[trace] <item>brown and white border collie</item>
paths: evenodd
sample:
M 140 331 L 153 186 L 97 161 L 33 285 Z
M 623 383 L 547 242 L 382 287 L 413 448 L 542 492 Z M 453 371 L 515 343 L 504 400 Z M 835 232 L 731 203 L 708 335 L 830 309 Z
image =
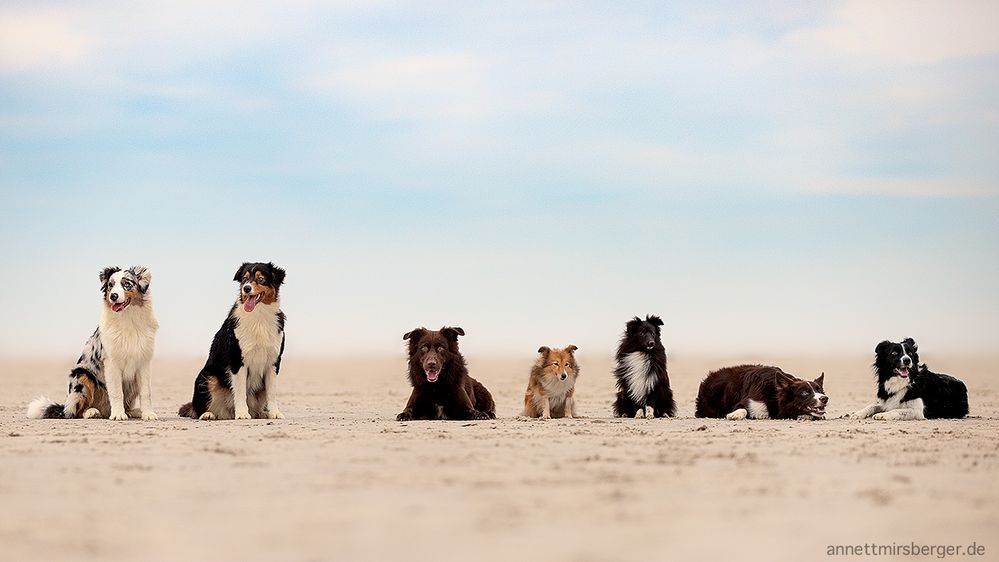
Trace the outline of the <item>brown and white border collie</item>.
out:
M 824 373 L 813 381 L 801 380 L 773 366 L 751 365 L 742 365 L 713 371 L 701 382 L 696 401 L 696 418 L 725 418 L 730 420 L 755 419 L 824 419 L 828 399 L 823 389 Z
M 458 348 L 458 337 L 466 334 L 461 327 L 443 327 L 436 331 L 418 328 L 403 335 L 403 340 L 408 340 L 408 376 L 413 389 L 405 408 L 397 417 L 397 421 L 422 420 L 482 420 L 495 418 L 495 404 L 491 395 L 483 385 L 469 376 L 465 360 Z
M 579 374 L 579 366 L 573 353 L 578 349 L 574 344 L 561 349 L 544 346 L 538 349 L 539 356 L 531 370 L 529 381 L 525 396 L 524 416 L 534 418 L 571 418 L 576 417 L 574 392 L 576 380 Z

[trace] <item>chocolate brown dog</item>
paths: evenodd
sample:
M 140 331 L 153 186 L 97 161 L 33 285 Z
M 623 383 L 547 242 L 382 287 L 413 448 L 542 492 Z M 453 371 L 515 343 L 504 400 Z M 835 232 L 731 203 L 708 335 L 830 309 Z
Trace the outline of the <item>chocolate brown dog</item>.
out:
M 466 334 L 461 327 L 442 327 L 438 332 L 421 327 L 403 335 L 403 340 L 409 340 L 409 369 L 408 374 L 413 390 L 405 409 L 397 417 L 397 421 L 422 420 L 478 420 L 495 418 L 495 404 L 490 394 L 484 386 L 469 376 L 465 361 L 458 348 L 458 337 Z

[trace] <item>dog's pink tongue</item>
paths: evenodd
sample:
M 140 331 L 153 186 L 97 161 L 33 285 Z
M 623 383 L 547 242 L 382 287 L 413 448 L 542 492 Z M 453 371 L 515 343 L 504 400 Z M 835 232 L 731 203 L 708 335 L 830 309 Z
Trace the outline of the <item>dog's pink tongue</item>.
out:
M 247 298 L 244 302 L 244 310 L 247 312 L 252 312 L 259 301 L 259 298 L 256 294 Z
M 112 309 L 116 312 L 119 312 L 124 309 L 125 306 L 124 303 L 116 303 L 112 305 Z
M 425 374 L 427 374 L 427 378 L 429 382 L 435 382 L 439 376 L 439 372 L 429 371 Z

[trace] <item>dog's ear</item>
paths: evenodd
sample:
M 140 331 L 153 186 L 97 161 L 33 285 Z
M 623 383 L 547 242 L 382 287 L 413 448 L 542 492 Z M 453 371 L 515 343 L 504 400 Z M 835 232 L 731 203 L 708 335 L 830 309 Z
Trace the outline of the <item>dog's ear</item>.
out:
M 129 268 L 129 272 L 136 278 L 140 293 L 145 294 L 149 287 L 151 280 L 151 272 L 146 268 L 140 265 L 136 265 Z
M 107 290 L 108 281 L 112 275 L 120 270 L 120 268 L 114 266 L 110 266 L 104 268 L 99 275 L 99 279 L 101 283 L 101 291 L 104 292 Z
M 426 329 L 421 327 L 408 332 L 403 335 L 403 340 L 411 340 L 411 343 L 414 343 L 419 340 L 426 331 Z
M 464 330 L 460 327 L 442 327 L 440 331 L 448 340 L 453 341 L 457 341 L 458 336 L 464 336 L 465 334 Z
M 272 283 L 275 289 L 279 288 L 283 282 L 285 278 L 286 274 L 285 270 L 281 268 L 274 265 L 273 263 L 269 262 L 268 265 L 271 269 L 272 273 Z
M 640 317 L 636 316 L 629 320 L 626 324 L 626 333 L 632 333 L 641 325 L 642 321 Z
M 884 354 L 889 349 L 892 344 L 889 340 L 884 340 L 877 345 L 875 349 L 876 355 L 880 356 Z
M 551 350 L 549 347 L 545 346 L 541 346 L 538 350 L 539 355 L 540 354 L 546 354 L 550 352 Z
M 574 345 L 570 345 L 565 348 L 565 351 L 573 355 L 575 351 L 578 350 L 578 347 Z
M 918 348 L 917 344 L 913 338 L 906 338 L 902 343 L 906 345 L 913 351 L 917 351 L 919 349 Z
M 234 276 L 234 281 L 241 281 L 245 272 L 250 268 L 252 264 L 248 262 L 244 262 L 236 272 Z
M 661 318 L 655 315 L 647 315 L 646 321 L 658 327 L 665 325 Z
M 778 390 L 782 390 L 790 387 L 793 381 L 790 377 L 785 376 L 781 376 L 781 374 L 775 374 L 774 376 L 775 386 Z
M 813 382 L 818 385 L 819 389 L 823 391 L 824 376 L 824 372 L 822 372 Z

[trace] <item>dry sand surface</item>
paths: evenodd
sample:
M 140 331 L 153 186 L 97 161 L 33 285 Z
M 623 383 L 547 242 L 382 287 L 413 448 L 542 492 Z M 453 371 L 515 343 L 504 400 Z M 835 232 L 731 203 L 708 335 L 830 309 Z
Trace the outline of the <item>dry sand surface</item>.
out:
M 495 394 L 500 419 L 486 422 L 394 422 L 408 395 L 402 358 L 306 360 L 287 357 L 282 375 L 284 421 L 201 422 L 176 417 L 177 404 L 187 400 L 200 361 L 158 360 L 154 363 L 154 399 L 161 421 L 25 420 L 25 402 L 41 392 L 61 399 L 69 361 L 0 361 L 3 398 L 0 402 L 0 560 L 58 559 L 225 560 L 460 560 L 824 560 L 828 545 L 865 543 L 984 544 L 987 554 L 967 560 L 999 560 L 999 490 L 996 483 L 999 448 L 999 393 L 993 370 L 995 358 L 939 358 L 923 353 L 934 369 L 963 377 L 972 391 L 972 418 L 958 421 L 885 422 L 833 419 L 817 422 L 700 420 L 692 418 L 697 383 L 710 368 L 747 361 L 765 361 L 810 378 L 825 370 L 832 418 L 869 404 L 874 390 L 867 358 L 670 357 L 671 376 L 680 407 L 679 420 L 618 420 L 609 418 L 611 359 L 581 354 L 580 412 L 586 419 L 538 421 L 518 419 L 531 358 L 469 357 L 471 372 Z

